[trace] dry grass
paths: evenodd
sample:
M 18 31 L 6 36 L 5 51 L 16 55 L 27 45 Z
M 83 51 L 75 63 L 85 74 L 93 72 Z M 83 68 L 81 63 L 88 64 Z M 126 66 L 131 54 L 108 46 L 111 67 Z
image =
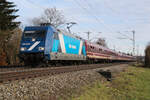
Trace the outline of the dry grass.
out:
M 130 67 L 127 72 L 124 72 L 119 75 L 119 77 L 114 80 L 115 81 L 105 83 L 97 82 L 91 87 L 88 86 L 84 87 L 85 92 L 80 96 L 77 98 L 72 98 L 72 100 L 150 100 L 150 69 L 131 67 Z

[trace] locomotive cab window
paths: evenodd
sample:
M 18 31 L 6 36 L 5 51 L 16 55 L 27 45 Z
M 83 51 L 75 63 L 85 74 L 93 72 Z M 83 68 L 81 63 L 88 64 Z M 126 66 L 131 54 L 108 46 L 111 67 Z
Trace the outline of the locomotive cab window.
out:
M 24 38 L 45 38 L 46 31 L 44 30 L 40 30 L 36 31 L 24 31 Z

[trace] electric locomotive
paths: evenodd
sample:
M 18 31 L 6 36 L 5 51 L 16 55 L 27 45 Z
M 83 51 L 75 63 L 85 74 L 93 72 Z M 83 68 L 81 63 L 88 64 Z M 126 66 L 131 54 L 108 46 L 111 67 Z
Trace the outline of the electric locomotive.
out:
M 85 44 L 84 40 L 81 39 L 67 32 L 59 30 L 49 25 L 45 26 L 29 26 L 24 29 L 21 41 L 20 47 L 20 51 L 19 55 L 20 59 L 26 63 L 39 63 L 40 61 L 45 62 L 56 61 L 67 61 L 67 60 L 71 61 L 75 61 L 82 60 L 80 61 L 86 60 L 86 53 Z

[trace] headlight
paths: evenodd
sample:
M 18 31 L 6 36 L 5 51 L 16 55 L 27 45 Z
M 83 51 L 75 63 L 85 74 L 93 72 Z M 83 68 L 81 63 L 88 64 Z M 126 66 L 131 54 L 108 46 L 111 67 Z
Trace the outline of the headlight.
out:
M 35 38 L 32 38 L 32 41 L 35 41 Z
M 39 47 L 39 50 L 44 50 L 44 47 Z
M 25 51 L 27 49 L 25 47 L 21 47 L 21 51 Z

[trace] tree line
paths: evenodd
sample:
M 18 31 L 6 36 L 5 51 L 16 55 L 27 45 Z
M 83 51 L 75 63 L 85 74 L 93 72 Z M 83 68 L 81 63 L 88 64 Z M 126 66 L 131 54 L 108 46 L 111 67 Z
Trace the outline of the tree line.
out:
M 21 31 L 18 27 L 20 24 L 21 23 L 14 20 L 18 17 L 19 17 L 19 16 L 15 14 L 18 10 L 18 9 L 14 8 L 17 6 L 12 2 L 10 2 L 5 0 L 1 0 L 0 3 L 0 65 L 14 64 L 12 63 L 17 62 L 17 56 L 16 58 L 17 54 L 17 48 L 19 44 L 19 38 L 20 40 L 19 34 L 20 36 Z M 12 38 L 15 37 L 15 39 Z
M 145 51 L 145 66 L 150 68 L 150 43 L 149 43 L 146 48 Z

